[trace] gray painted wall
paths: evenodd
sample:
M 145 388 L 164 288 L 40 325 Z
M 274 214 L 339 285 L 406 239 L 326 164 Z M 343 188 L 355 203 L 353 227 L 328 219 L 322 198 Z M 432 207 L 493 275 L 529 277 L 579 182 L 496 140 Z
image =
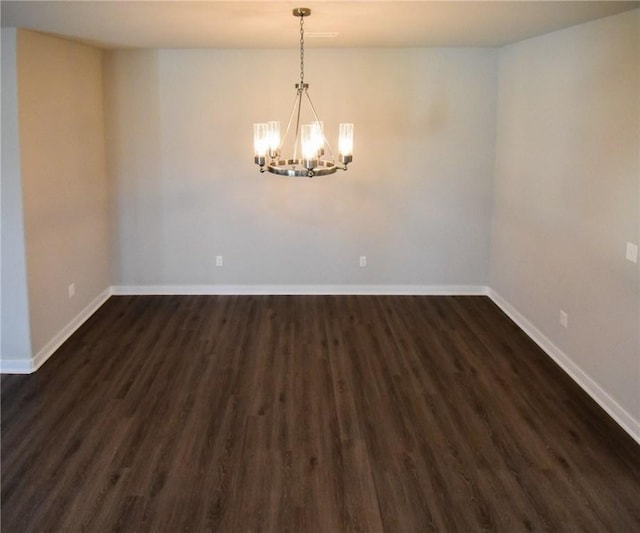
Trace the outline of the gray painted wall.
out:
M 297 50 L 178 50 L 109 52 L 106 57 L 107 132 L 111 175 L 117 194 L 114 282 L 119 285 L 291 284 L 317 286 L 326 284 L 487 285 L 488 278 L 496 102 L 497 52 L 485 49 L 311 49 L 306 52 L 305 79 L 330 141 L 336 148 L 338 122 L 356 123 L 354 161 L 348 172 L 311 180 L 278 177 L 259 173 L 252 156 L 252 123 L 274 119 L 286 121 L 294 98 L 299 65 Z M 215 268 L 215 255 L 224 255 L 224 268 Z M 358 257 L 368 256 L 368 268 L 359 268 Z
M 21 360 L 30 359 L 31 354 L 25 248 L 19 142 L 17 78 L 17 59 L 16 30 L 11 28 L 3 28 L 1 34 L 1 66 L 2 70 L 1 81 L 1 212 L 1 250 L 2 254 L 1 267 L 1 343 L 0 351 L 2 358 L 10 360 Z
M 640 28 L 638 10 L 506 46 L 500 52 L 495 191 L 491 261 L 491 286 L 516 308 L 636 420 L 640 422 L 639 266 L 625 260 L 625 242 L 639 242 L 640 130 L 639 110 L 640 80 Z M 558 322 L 561 308 L 569 314 L 569 328 L 563 329 Z

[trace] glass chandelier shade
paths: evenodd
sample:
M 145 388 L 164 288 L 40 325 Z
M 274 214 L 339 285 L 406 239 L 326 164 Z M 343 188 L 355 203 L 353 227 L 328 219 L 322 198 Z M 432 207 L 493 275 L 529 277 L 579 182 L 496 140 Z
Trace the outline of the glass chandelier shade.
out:
M 276 121 L 254 124 L 254 160 L 262 172 L 266 171 L 279 175 L 302 177 L 311 177 L 332 174 L 339 170 L 346 170 L 353 157 L 353 139 L 354 125 L 350 123 L 340 123 L 339 128 L 338 159 L 336 159 L 324 133 L 324 124 L 318 117 L 308 92 L 309 84 L 304 82 L 304 17 L 309 16 L 312 11 L 307 8 L 297 8 L 293 10 L 293 15 L 300 18 L 300 82 L 295 85 L 296 95 L 284 134 L 281 138 L 280 122 Z M 290 157 L 282 158 L 282 152 L 287 138 L 293 126 L 294 130 L 293 151 Z M 303 103 L 308 103 L 313 119 L 308 123 L 301 123 Z

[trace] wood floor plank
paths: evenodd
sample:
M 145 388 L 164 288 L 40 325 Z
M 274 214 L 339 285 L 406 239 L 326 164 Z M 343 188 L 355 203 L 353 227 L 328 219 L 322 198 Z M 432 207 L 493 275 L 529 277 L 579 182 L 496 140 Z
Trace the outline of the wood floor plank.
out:
M 1 377 L 1 516 L 3 532 L 86 532 L 263 531 L 272 532 L 557 531 L 640 531 L 640 447 L 486 297 L 314 296 L 147 296 L 110 298 L 35 375 Z

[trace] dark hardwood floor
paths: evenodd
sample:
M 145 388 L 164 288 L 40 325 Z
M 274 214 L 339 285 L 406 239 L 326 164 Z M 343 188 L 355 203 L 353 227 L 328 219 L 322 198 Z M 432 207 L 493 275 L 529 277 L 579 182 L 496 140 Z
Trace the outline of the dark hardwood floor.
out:
M 640 532 L 640 448 L 486 297 L 248 296 L 184 297 L 112 297 L 35 375 L 3 377 L 1 382 L 2 434 L 1 466 L 2 532 L 97 532 L 260 531 L 343 532 L 603 531 Z

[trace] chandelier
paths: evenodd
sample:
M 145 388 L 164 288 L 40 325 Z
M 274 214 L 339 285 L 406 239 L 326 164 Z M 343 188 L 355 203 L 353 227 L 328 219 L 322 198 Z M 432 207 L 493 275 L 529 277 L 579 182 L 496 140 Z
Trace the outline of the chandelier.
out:
M 284 135 L 281 140 L 280 131 L 280 122 L 276 121 L 254 124 L 254 161 L 260 168 L 260 172 L 268 171 L 274 174 L 295 177 L 311 177 L 332 174 L 339 170 L 346 170 L 348 163 L 352 162 L 353 138 L 353 123 L 340 123 L 339 128 L 338 156 L 337 161 L 325 136 L 323 122 L 319 119 L 308 92 L 309 84 L 304 82 L 304 18 L 312 14 L 309 8 L 297 8 L 293 10 L 293 15 L 300 18 L 300 82 L 295 85 L 296 95 Z M 293 123 L 295 130 L 291 158 L 283 158 L 282 152 Z M 301 113 L 304 99 L 309 105 L 313 120 L 306 124 L 301 124 Z M 325 158 L 325 148 L 328 153 Z

